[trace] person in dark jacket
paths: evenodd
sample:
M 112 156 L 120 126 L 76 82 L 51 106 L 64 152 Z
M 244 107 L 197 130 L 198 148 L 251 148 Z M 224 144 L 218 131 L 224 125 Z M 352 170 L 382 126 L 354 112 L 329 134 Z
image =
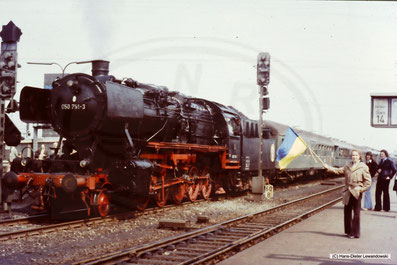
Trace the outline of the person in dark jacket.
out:
M 370 174 L 372 179 L 371 183 L 371 187 L 364 193 L 364 210 L 372 210 L 373 206 L 372 205 L 371 190 L 372 184 L 374 181 L 374 177 L 377 171 L 378 167 L 377 163 L 373 160 L 373 156 L 372 152 L 367 152 L 366 155 L 366 165 L 368 166 Z
M 383 149 L 380 152 L 380 156 L 381 160 L 380 160 L 377 172 L 378 175 L 377 180 L 375 196 L 376 203 L 374 211 L 378 211 L 382 210 L 382 202 L 381 197 L 383 192 L 383 210 L 387 212 L 390 210 L 390 206 L 389 185 L 390 181 L 395 173 L 395 167 L 393 162 L 388 158 L 389 156 L 387 151 Z

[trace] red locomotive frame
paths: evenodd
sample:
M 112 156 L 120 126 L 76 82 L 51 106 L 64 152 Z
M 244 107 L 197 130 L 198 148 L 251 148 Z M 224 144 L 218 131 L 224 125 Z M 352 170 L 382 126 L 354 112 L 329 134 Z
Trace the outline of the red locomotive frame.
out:
M 210 198 L 211 194 L 223 186 L 225 177 L 229 179 L 230 184 L 234 184 L 233 172 L 241 168 L 239 161 L 228 159 L 227 147 L 219 146 L 175 143 L 165 142 L 148 142 L 146 150 L 153 152 L 147 152 L 140 155 L 140 158 L 149 160 L 156 165 L 150 180 L 149 193 L 154 199 L 157 206 L 162 207 L 166 204 L 168 199 L 177 204 L 181 204 L 186 195 L 187 199 L 193 202 L 200 196 L 205 199 Z M 95 173 L 87 175 L 64 173 L 19 173 L 17 176 L 18 186 L 28 189 L 32 188 L 38 191 L 40 200 L 38 204 L 31 207 L 41 210 L 51 207 L 51 199 L 57 199 L 57 189 L 70 190 L 76 190 L 75 194 L 79 193 L 79 195 L 86 208 L 88 216 L 92 215 L 92 211 L 99 216 L 105 216 L 109 214 L 111 208 L 109 192 L 112 190 L 112 185 L 108 178 L 108 173 L 99 168 Z M 196 163 L 196 158 L 198 153 L 208 153 L 217 154 L 222 170 L 223 174 L 214 174 L 209 167 L 199 167 Z M 137 197 L 134 201 L 138 210 L 143 211 L 147 207 L 149 200 L 149 196 L 145 198 Z M 183 172 L 182 177 L 174 177 L 174 170 L 178 170 Z

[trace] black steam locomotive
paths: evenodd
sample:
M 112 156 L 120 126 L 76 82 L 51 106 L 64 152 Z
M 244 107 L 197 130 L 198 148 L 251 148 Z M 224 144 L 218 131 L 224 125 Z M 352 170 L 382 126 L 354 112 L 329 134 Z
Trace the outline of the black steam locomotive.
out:
M 22 89 L 20 100 L 20 119 L 25 122 L 50 124 L 61 137 L 52 157 L 42 160 L 26 157 L 14 159 L 11 171 L 4 176 L 4 184 L 11 188 L 17 188 L 37 194 L 38 208 L 47 208 L 54 216 L 78 207 L 90 215 L 94 212 L 102 217 L 110 212 L 111 202 L 134 206 L 143 211 L 148 204 L 149 198 L 153 196 L 158 207 L 164 206 L 169 199 L 178 204 L 186 197 L 193 202 L 199 196 L 208 199 L 216 190 L 230 192 L 250 188 L 251 177 L 258 172 L 258 122 L 250 119 L 232 107 L 203 99 L 188 97 L 164 87 L 140 83 L 132 79 L 119 80 L 109 74 L 109 61 L 92 61 L 92 75 L 80 73 L 71 74 L 53 82 L 51 91 L 27 86 Z M 275 151 L 283 139 L 287 126 L 267 121 L 263 130 L 263 172 L 272 180 L 279 178 L 293 178 L 322 172 L 322 166 L 306 154 L 295 160 L 289 169 L 281 172 L 275 160 Z M 319 155 L 324 157 L 329 164 L 342 166 L 349 157 L 349 151 L 353 146 L 308 132 L 298 131 Z

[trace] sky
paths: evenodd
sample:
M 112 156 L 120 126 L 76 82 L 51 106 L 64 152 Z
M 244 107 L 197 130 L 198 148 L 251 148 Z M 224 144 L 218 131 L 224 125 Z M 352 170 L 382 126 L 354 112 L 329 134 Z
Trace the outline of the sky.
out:
M 5 26 L 11 19 L 23 32 L 18 45 L 19 63 L 22 67 L 18 71 L 18 94 L 24 86 L 43 87 L 44 73 L 59 73 L 61 68 L 56 65 L 48 66 L 31 65 L 26 62 L 55 62 L 63 66 L 71 62 L 98 59 L 110 60 L 110 73 L 118 78 L 129 77 L 141 82 L 162 85 L 190 96 L 203 98 L 235 107 L 252 119 L 258 119 L 258 88 L 256 82 L 256 60 L 259 52 L 268 52 L 271 57 L 271 69 L 269 89 L 270 109 L 264 114 L 263 118 L 353 143 L 397 153 L 397 129 L 371 128 L 370 123 L 370 93 L 397 93 L 397 3 L 389 2 L 345 1 L 265 1 L 207 0 L 143 1 L 125 0 L 107 1 L 103 0 L 89 1 L 9 0 L 0 2 L 0 23 Z M 71 64 L 65 69 L 65 73 L 80 72 L 90 73 L 91 66 Z M 26 132 L 26 126 L 17 121 L 21 132 Z M 19 115 L 15 114 L 11 116 L 16 121 Z

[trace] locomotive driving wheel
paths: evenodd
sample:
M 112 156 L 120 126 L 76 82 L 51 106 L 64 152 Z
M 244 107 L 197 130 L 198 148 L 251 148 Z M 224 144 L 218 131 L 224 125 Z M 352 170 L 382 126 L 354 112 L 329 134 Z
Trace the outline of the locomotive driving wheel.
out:
M 110 201 L 109 196 L 107 192 L 107 189 L 104 189 L 99 192 L 95 193 L 94 198 L 93 206 L 94 210 L 95 213 L 100 216 L 103 217 L 109 214 L 110 210 Z
M 197 198 L 199 193 L 200 187 L 201 186 L 196 183 L 196 179 L 198 175 L 198 171 L 196 167 L 192 167 L 189 171 L 188 176 L 189 174 L 190 181 L 192 181 L 192 183 L 190 184 L 188 184 L 186 192 L 187 194 L 188 199 L 192 202 L 194 202 Z
M 206 178 L 201 182 L 201 194 L 204 199 L 206 199 L 210 198 L 212 189 L 212 185 L 210 177 L 209 169 L 208 168 L 204 168 L 204 169 L 202 172 L 202 176 Z
M 186 189 L 186 184 L 184 183 L 180 184 L 178 184 L 173 187 L 171 195 L 172 199 L 173 200 L 175 204 L 181 204 L 183 200 Z

